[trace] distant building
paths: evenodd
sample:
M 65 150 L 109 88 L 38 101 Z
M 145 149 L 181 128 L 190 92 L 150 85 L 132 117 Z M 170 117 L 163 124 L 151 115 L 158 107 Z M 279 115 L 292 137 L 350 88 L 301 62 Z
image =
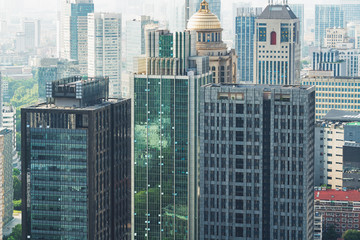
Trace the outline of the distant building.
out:
M 305 42 L 304 37 L 305 21 L 304 8 L 304 4 L 289 4 L 289 6 L 295 15 L 296 15 L 300 22 L 300 39 L 302 51 L 302 57 L 305 57 Z
M 285 86 L 234 84 L 210 84 L 201 87 L 200 97 L 200 203 L 200 239 L 313 239 L 314 217 L 313 194 L 314 182 L 314 127 L 315 91 L 314 87 Z
M 88 15 L 88 76 L 92 77 L 103 76 L 109 77 L 109 96 L 115 98 L 122 98 L 121 89 L 121 68 L 122 60 L 121 62 L 122 46 L 121 48 L 122 40 L 122 18 L 121 14 L 113 13 L 92 13 Z
M 330 29 L 326 29 L 326 33 L 324 43 L 325 46 L 323 47 L 330 48 L 336 48 L 336 44 L 339 43 L 344 43 L 347 37 L 347 33 L 346 29 L 342 28 L 328 28 Z
M 339 5 L 330 5 L 316 4 L 315 7 L 315 46 L 324 47 L 325 42 L 324 41 L 324 40 L 326 36 L 326 29 L 335 28 L 344 28 L 345 26 L 345 19 L 344 21 L 345 16 L 343 11 L 341 10 L 341 6 Z
M 40 20 L 25 20 L 23 23 L 23 31 L 25 35 L 25 49 L 28 50 L 33 51 L 36 49 L 34 48 L 40 47 L 41 31 L 41 29 Z
M 323 232 L 330 227 L 334 226 L 336 231 L 340 236 L 348 230 L 352 229 L 356 230 L 360 230 L 359 226 L 360 202 L 360 192 L 356 190 L 345 191 L 332 189 L 330 190 L 314 190 L 315 208 L 315 212 L 322 215 L 322 220 Z
M 300 36 L 300 22 L 296 15 L 292 11 L 288 5 L 277 5 L 270 4 L 266 8 L 256 20 L 256 28 L 254 58 L 254 76 L 253 83 L 258 84 L 283 85 L 299 84 L 300 78 L 301 43 Z
M 130 123 L 131 109 L 129 100 L 108 98 L 108 78 L 71 77 L 47 83 L 47 102 L 21 109 L 22 168 L 22 239 L 57 239 L 61 238 L 74 239 L 129 239 L 131 199 L 130 185 L 130 143 Z
M 333 77 L 331 72 L 327 71 L 328 76 L 316 76 L 316 70 L 313 74 L 312 71 L 308 76 L 302 79 L 302 85 L 307 85 L 316 86 L 316 120 L 319 120 L 323 117 L 332 109 L 349 111 L 360 112 L 360 77 Z
M 236 33 L 235 38 L 235 44 L 237 59 L 237 83 L 244 82 L 253 82 L 254 76 L 254 55 L 255 33 L 256 24 L 255 26 L 255 19 L 262 13 L 262 8 L 256 8 L 244 7 L 242 8 L 237 8 L 237 14 L 235 20 L 235 29 Z

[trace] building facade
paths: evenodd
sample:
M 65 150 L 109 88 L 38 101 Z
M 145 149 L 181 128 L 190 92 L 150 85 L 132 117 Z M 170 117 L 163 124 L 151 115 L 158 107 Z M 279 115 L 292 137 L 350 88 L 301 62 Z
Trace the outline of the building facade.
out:
M 237 83 L 242 82 L 252 82 L 254 78 L 254 54 L 255 32 L 255 19 L 262 13 L 262 8 L 255 8 L 243 7 L 241 8 L 237 8 L 237 15 L 235 19 L 235 32 L 236 30 L 235 39 L 235 46 L 237 58 Z
M 212 75 L 209 69 L 209 58 L 204 56 L 196 56 L 196 33 L 187 31 L 174 33 L 164 30 L 147 32 L 146 41 L 146 55 L 132 79 L 132 120 L 133 124 L 132 133 L 132 170 L 134 174 L 132 186 L 132 239 L 196 239 L 198 234 L 198 199 L 198 146 L 199 98 L 198 93 L 201 86 L 212 81 Z
M 325 42 L 324 40 L 326 36 L 326 29 L 335 28 L 343 28 L 345 27 L 345 23 L 344 19 L 345 17 L 340 5 L 320 4 L 316 4 L 315 7 L 315 46 L 324 47 Z
M 346 39 L 347 35 L 347 33 L 346 29 L 342 28 L 328 28 L 330 29 L 326 29 L 325 39 L 324 40 L 324 44 L 326 48 L 336 48 L 336 44 L 339 43 L 344 43 Z
M 109 77 L 110 84 L 109 87 L 109 96 L 115 98 L 121 98 L 121 73 L 122 65 L 121 56 L 122 50 L 121 46 L 122 42 L 122 18 L 121 14 L 113 13 L 92 13 L 88 15 L 88 76 L 92 77 L 101 76 L 105 76 Z
M 61 238 L 72 239 L 129 239 L 130 229 L 130 117 L 130 100 L 108 99 L 108 78 L 89 78 L 73 77 L 51 82 L 47 92 L 48 102 L 22 109 L 22 135 L 22 199 L 24 203 L 22 207 L 22 239 L 57 239 Z
M 217 16 L 211 12 L 209 4 L 204 0 L 200 3 L 200 10 L 192 16 L 187 25 L 187 30 L 192 31 L 196 31 L 197 35 L 196 40 L 196 48 L 198 56 L 209 56 L 210 70 L 212 70 L 214 82 L 219 83 L 236 83 L 236 54 L 234 49 L 228 50 L 226 44 L 222 40 L 222 34 L 223 30 L 220 22 Z
M 304 57 L 305 55 L 304 51 L 305 49 L 304 31 L 305 27 L 305 21 L 304 8 L 304 4 L 289 4 L 289 6 L 295 15 L 296 15 L 300 22 L 300 41 L 302 50 L 301 52 L 301 56 Z
M 360 192 L 356 190 L 347 191 L 337 190 L 332 189 L 330 190 L 318 190 L 314 192 L 315 204 L 315 211 L 322 215 L 322 219 L 323 231 L 326 231 L 329 227 L 334 226 L 336 231 L 340 236 L 348 230 L 352 229 L 355 230 L 360 230 L 359 226 L 360 200 Z
M 314 87 L 281 86 L 261 85 L 235 85 L 209 84 L 201 88 L 200 99 L 200 199 L 200 239 L 313 239 L 314 231 L 314 208 L 313 204 L 314 172 L 314 129 L 315 91 Z
M 310 73 L 310 75 L 302 79 L 302 85 L 316 86 L 316 120 L 319 120 L 323 117 L 332 109 L 349 111 L 360 112 L 360 102 L 359 98 L 360 90 L 360 77 L 332 77 L 332 71 L 330 76 L 317 76 Z
M 300 21 L 292 11 L 288 5 L 274 5 L 270 4 L 256 20 L 255 44 L 254 57 L 254 77 L 253 82 L 256 84 L 275 84 L 280 85 L 297 84 L 300 80 L 300 60 L 301 56 L 300 29 Z

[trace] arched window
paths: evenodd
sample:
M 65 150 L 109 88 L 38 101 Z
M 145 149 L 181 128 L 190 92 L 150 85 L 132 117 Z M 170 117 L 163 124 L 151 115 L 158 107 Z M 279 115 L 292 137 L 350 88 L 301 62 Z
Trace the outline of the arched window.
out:
M 271 33 L 271 45 L 276 45 L 276 32 L 274 31 L 272 32 Z

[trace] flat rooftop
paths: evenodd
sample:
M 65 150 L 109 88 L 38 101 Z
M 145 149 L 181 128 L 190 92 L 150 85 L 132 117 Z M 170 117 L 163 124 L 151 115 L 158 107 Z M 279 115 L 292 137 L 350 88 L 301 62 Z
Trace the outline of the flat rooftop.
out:
M 321 190 L 314 191 L 314 194 L 315 200 L 334 201 L 353 201 L 357 202 L 360 201 L 360 193 L 358 190 L 354 190 L 344 191 L 332 189 L 327 189 L 329 190 Z
M 308 90 L 314 88 L 314 86 L 308 85 L 276 85 L 256 84 L 241 84 L 221 83 L 212 83 L 202 86 L 203 87 L 221 87 L 234 88 L 245 89 L 249 88 L 258 89 L 264 89 L 268 88 L 273 89 L 301 89 Z

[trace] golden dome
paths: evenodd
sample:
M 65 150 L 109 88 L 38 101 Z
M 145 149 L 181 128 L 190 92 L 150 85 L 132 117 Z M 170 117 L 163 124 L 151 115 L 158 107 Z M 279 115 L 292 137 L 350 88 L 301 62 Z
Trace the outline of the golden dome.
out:
M 188 23 L 187 28 L 189 30 L 197 30 L 216 29 L 221 29 L 221 24 L 217 16 L 210 11 L 208 3 L 204 0 L 201 3 L 199 11 L 191 17 Z

